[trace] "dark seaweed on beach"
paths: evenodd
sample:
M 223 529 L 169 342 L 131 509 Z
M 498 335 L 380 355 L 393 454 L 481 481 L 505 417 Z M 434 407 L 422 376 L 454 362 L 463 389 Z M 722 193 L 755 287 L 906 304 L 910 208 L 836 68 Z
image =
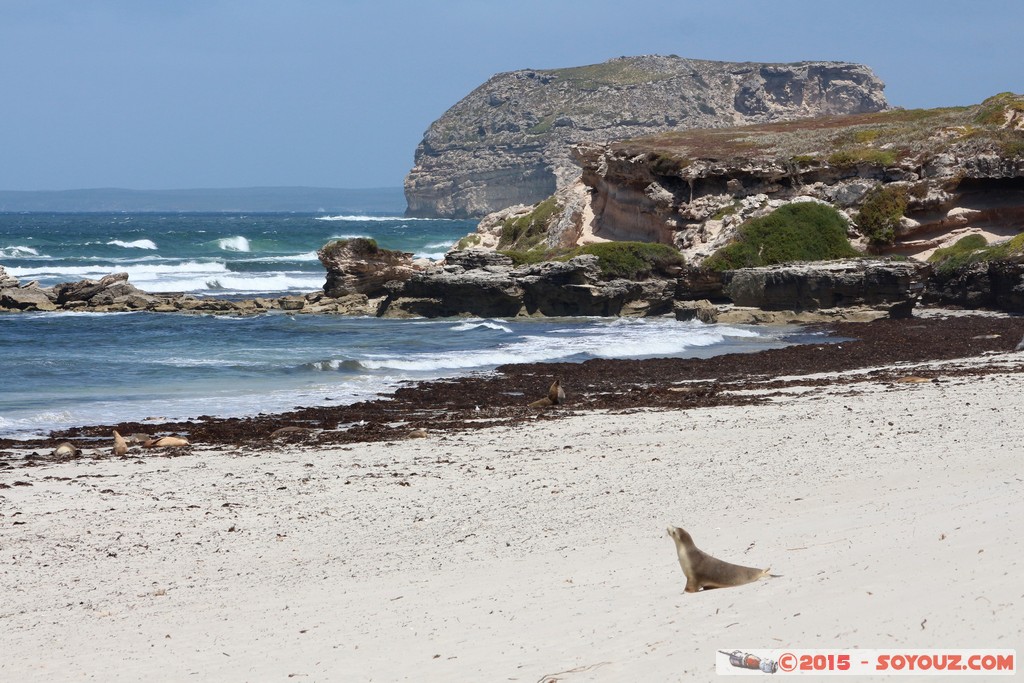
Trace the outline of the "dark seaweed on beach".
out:
M 36 442 L 0 441 L 4 448 L 45 448 L 65 439 L 109 453 L 108 440 L 113 427 L 124 433 L 147 431 L 187 435 L 194 444 L 241 447 L 261 450 L 281 445 L 271 434 L 285 427 L 302 427 L 303 443 L 309 446 L 406 439 L 415 429 L 435 433 L 509 425 L 537 419 L 552 419 L 582 410 L 682 409 L 728 405 L 755 404 L 769 399 L 772 390 L 797 385 L 838 384 L 864 380 L 893 381 L 910 374 L 936 379 L 937 370 L 902 372 L 899 365 L 928 361 L 975 357 L 991 352 L 1012 352 L 1024 333 L 1024 317 L 956 316 L 948 317 L 833 324 L 818 329 L 844 341 L 797 345 L 754 353 L 722 355 L 704 359 L 589 360 L 583 363 L 541 363 L 505 365 L 490 373 L 454 379 L 433 381 L 400 388 L 391 395 L 350 405 L 301 408 L 286 413 L 239 418 L 202 418 L 159 425 L 131 423 L 76 428 L 53 433 L 50 439 Z M 540 409 L 527 407 L 533 396 L 543 395 L 554 378 L 559 378 L 568 398 L 563 405 Z M 983 363 L 973 368 L 942 369 L 941 376 L 1007 371 Z M 839 377 L 819 376 L 857 369 L 869 369 L 866 375 Z M 748 389 L 768 390 L 755 395 L 741 391 Z

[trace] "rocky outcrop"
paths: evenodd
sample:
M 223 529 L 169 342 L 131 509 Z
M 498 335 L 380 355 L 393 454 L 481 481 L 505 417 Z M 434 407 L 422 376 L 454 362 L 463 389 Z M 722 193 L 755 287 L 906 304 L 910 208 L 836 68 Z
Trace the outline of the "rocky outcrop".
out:
M 1004 94 L 968 108 L 885 112 L 724 129 L 686 131 L 604 145 L 578 145 L 573 151 L 584 170 L 579 182 L 534 207 L 518 207 L 483 218 L 475 233 L 465 239 L 486 248 L 498 248 L 505 227 L 555 201 L 560 211 L 547 216 L 545 234 L 534 233 L 535 242 L 553 250 L 601 240 L 656 242 L 676 246 L 691 264 L 697 264 L 735 239 L 739 226 L 793 202 L 810 201 L 832 205 L 850 224 L 848 236 L 858 250 L 881 255 L 896 254 L 926 260 L 937 248 L 950 246 L 965 235 L 980 234 L 990 243 L 1024 232 L 1024 132 L 1015 113 L 1024 110 L 1024 97 Z
M 980 233 L 991 241 L 1024 231 L 1024 134 L 1007 114 L 1024 108 L 1024 98 L 1001 95 L 971 108 L 886 112 L 717 130 L 691 131 L 604 145 L 580 145 L 576 149 L 593 219 L 576 228 L 604 239 L 658 242 L 677 246 L 691 263 L 698 263 L 733 239 L 740 224 L 794 201 L 820 201 L 834 206 L 849 218 L 854 246 L 877 253 L 909 255 L 924 259 L 937 247 L 948 245 L 967 234 Z M 900 208 L 889 218 L 891 234 L 887 240 L 878 220 L 863 220 L 862 209 L 885 187 Z
M 42 311 L 111 312 L 147 311 L 161 313 L 184 313 L 230 315 L 255 315 L 272 311 L 280 311 L 297 314 L 326 314 L 375 315 L 383 298 L 371 299 L 363 294 L 354 294 L 337 297 L 330 297 L 321 292 L 272 298 L 237 300 L 209 297 L 200 298 L 187 294 L 150 294 L 142 291 L 127 282 L 127 273 L 112 274 L 98 280 L 85 280 L 60 284 L 44 289 L 32 283 L 19 287 L 17 280 L 6 275 L 0 266 L 0 312 Z
M 367 238 L 356 238 L 329 242 L 316 253 L 327 271 L 327 279 L 323 290 L 328 297 L 340 297 L 353 294 L 362 294 L 371 297 L 384 295 L 387 282 L 407 280 L 416 270 L 411 253 L 381 249 L 374 240 Z
M 619 279 L 601 280 L 597 256 L 581 255 L 564 262 L 548 262 L 513 268 L 510 262 L 496 262 L 482 250 L 469 250 L 450 254 L 446 265 L 415 274 L 406 281 L 388 284 L 389 295 L 379 311 L 385 317 L 425 316 L 434 317 L 466 315 L 488 317 L 545 316 L 637 316 L 669 313 L 676 285 L 674 280 L 654 278 L 639 282 Z
M 15 287 L 11 288 L 0 289 L 0 308 L 23 311 L 52 311 L 58 308 L 44 290 L 36 287 Z
M 1017 259 L 1001 259 L 972 264 L 947 272 L 937 271 L 929 279 L 922 303 L 945 307 L 968 309 L 993 309 L 1016 313 L 1024 313 L 1024 261 Z
M 116 297 L 141 295 L 145 293 L 128 283 L 128 273 L 123 272 L 107 275 L 97 281 L 87 279 L 79 281 L 59 284 L 53 287 L 53 292 L 56 302 L 62 306 L 72 302 L 88 302 L 99 296 L 103 300 L 94 302 L 101 305 L 111 305 Z
M 7 273 L 4 267 L 0 264 L 0 290 L 11 288 L 15 288 L 19 286 L 19 280 L 15 277 Z
M 849 260 L 740 269 L 723 273 L 723 293 L 737 306 L 752 307 L 764 310 L 812 310 L 845 307 L 895 307 L 895 316 L 907 315 L 924 289 L 926 280 L 931 268 L 926 264 L 914 261 L 901 261 L 855 259 Z
M 885 109 L 884 85 L 866 66 L 837 62 L 805 62 L 789 64 L 731 63 L 658 56 L 621 57 L 602 64 L 574 68 L 545 70 L 528 69 L 496 75 L 461 100 L 430 126 L 416 151 L 414 167 L 404 181 L 409 215 L 435 217 L 478 217 L 513 205 L 535 203 L 575 181 L 581 170 L 569 152 L 572 145 L 587 142 L 605 142 L 691 128 L 712 128 L 823 115 L 873 112 Z

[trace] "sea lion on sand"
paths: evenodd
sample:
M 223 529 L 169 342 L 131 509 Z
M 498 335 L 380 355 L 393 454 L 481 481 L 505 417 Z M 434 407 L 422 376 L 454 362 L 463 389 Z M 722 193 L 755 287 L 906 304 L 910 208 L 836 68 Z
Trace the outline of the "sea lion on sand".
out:
M 117 430 L 113 430 L 112 434 L 114 439 L 113 448 L 113 454 L 120 457 L 126 455 L 128 451 L 127 443 Z
M 81 454 L 81 450 L 71 443 L 69 442 L 62 442 L 53 450 L 52 455 L 56 457 L 75 457 Z
M 560 380 L 556 379 L 549 388 L 547 397 L 538 400 L 530 403 L 528 407 L 546 407 L 562 403 L 565 399 L 565 393 L 560 384 Z
M 696 547 L 690 535 L 683 528 L 669 526 L 667 530 L 675 544 L 680 565 L 687 578 L 685 592 L 695 592 L 717 588 L 737 586 L 753 582 L 765 577 L 774 575 L 769 574 L 770 568 L 760 569 L 741 566 L 722 561 L 707 554 Z
M 170 436 L 165 436 L 152 439 L 144 443 L 142 447 L 149 448 L 173 448 L 189 446 L 191 444 L 185 439 L 180 437 Z

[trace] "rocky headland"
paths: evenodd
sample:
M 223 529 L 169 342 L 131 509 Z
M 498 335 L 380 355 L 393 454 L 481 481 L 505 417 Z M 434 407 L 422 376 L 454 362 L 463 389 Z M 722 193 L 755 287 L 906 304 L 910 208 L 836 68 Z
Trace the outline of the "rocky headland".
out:
M 1024 97 L 1005 93 L 976 106 L 914 111 L 897 110 L 740 127 L 680 132 L 575 149 L 583 170 L 581 181 L 530 207 L 513 207 L 488 217 L 440 262 L 414 261 L 411 254 L 380 249 L 371 239 L 340 240 L 326 245 L 318 252 L 327 274 L 323 292 L 237 301 L 222 298 L 147 294 L 128 283 L 125 273 L 47 288 L 17 282 L 0 271 L 0 310 L 134 311 L 252 314 L 273 311 L 381 316 L 673 316 L 707 321 L 778 322 L 908 316 L 916 304 L 1024 312 Z
M 1024 241 L 1017 237 L 1024 228 L 1024 97 L 1005 92 L 976 106 L 925 110 L 899 110 L 742 127 L 680 132 L 599 145 L 579 145 L 574 151 L 584 171 L 579 182 L 530 207 L 512 207 L 486 217 L 459 245 L 500 251 L 523 261 L 540 260 L 595 244 L 632 242 L 657 243 L 676 248 L 690 266 L 717 271 L 772 264 L 736 248 L 754 223 L 804 202 L 827 207 L 845 231 L 844 249 L 798 260 L 860 256 L 910 258 L 918 271 L 930 266 L 923 301 L 943 305 L 1021 310 Z M 707 288 L 711 298 L 720 294 L 718 273 L 706 271 L 691 293 Z M 762 242 L 757 251 L 772 250 L 774 241 L 812 242 L 807 235 L 789 235 Z M 772 296 L 756 305 L 773 308 Z M 804 305 L 794 298 L 792 309 Z
M 525 69 L 496 75 L 453 106 L 429 127 L 415 153 L 414 167 L 404 181 L 409 216 L 474 218 L 517 204 L 533 204 L 577 180 L 582 169 L 570 149 L 581 142 L 602 143 L 664 132 L 700 128 L 715 128 L 826 115 L 874 112 L 887 109 L 883 84 L 867 66 L 842 62 L 734 63 L 679 58 L 675 56 L 620 57 L 601 64 L 563 69 Z

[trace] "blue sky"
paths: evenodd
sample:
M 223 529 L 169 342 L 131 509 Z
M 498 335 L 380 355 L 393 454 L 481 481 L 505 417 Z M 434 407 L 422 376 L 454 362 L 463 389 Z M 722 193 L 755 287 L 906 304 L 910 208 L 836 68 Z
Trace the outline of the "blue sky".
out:
M 1024 92 L 1024 3 L 1017 0 L 958 2 L 943 0 L 820 0 L 627 2 L 623 0 L 450 0 L 0 0 L 0 190 L 44 190 L 110 187 L 145 189 L 263 186 L 375 187 L 400 185 L 424 130 L 451 105 L 495 73 L 522 68 L 553 68 L 596 63 L 620 55 L 661 54 L 734 61 L 846 60 L 868 64 L 887 84 L 886 95 L 893 106 L 924 107 L 970 104 L 1002 91 Z

